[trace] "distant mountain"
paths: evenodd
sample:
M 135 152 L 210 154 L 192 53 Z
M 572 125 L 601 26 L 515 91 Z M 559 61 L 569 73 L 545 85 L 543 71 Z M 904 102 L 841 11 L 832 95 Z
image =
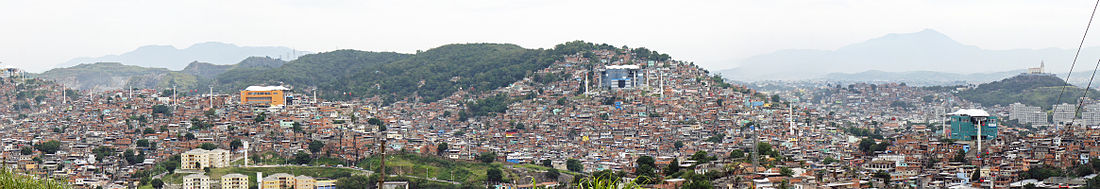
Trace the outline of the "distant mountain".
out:
M 983 84 L 974 88 L 966 90 L 958 91 L 957 95 L 961 98 L 984 105 L 999 105 L 1006 106 L 1010 104 L 1018 102 L 1047 109 L 1058 102 L 1058 97 L 1066 83 L 1065 81 L 1051 74 L 1022 74 L 1002 80 Z M 1065 87 L 1065 91 L 1061 98 L 1061 103 L 1076 103 L 1077 98 L 1082 97 L 1084 89 L 1073 86 Z M 1088 94 L 1092 99 L 1097 99 L 1100 95 L 1096 90 L 1090 89 Z
M 888 72 L 876 70 L 871 70 L 857 73 L 828 73 L 819 79 L 830 81 L 876 82 L 904 82 L 908 84 L 925 85 L 955 85 L 973 83 L 983 83 L 995 81 L 1025 72 L 1025 70 L 1015 70 L 1002 72 L 980 73 L 966 74 L 924 71 L 894 72 Z
M 50 70 L 36 76 L 49 80 L 52 80 L 70 88 L 74 88 L 82 90 L 96 90 L 100 91 L 104 90 L 125 88 L 126 86 L 143 85 L 150 80 L 136 79 L 139 78 L 159 78 L 172 71 L 162 68 L 147 68 L 138 66 L 126 65 L 114 62 L 98 62 L 100 63 L 82 64 L 67 68 Z
M 99 57 L 87 57 L 75 58 L 66 62 L 55 66 L 58 68 L 68 67 L 84 63 L 107 62 L 117 62 L 128 65 L 133 65 L 147 67 L 166 68 L 172 70 L 180 70 L 186 67 L 188 62 L 204 62 L 219 65 L 235 64 L 248 57 L 281 57 L 284 59 L 294 59 L 302 55 L 309 54 L 309 52 L 296 50 L 285 47 L 259 47 L 239 46 L 232 44 L 216 42 L 207 42 L 205 43 L 199 43 L 183 49 L 179 49 L 171 46 L 163 45 L 155 45 L 139 47 L 136 50 L 117 55 L 110 55 Z
M 848 77 L 840 74 L 851 74 L 874 70 L 886 72 L 920 72 L 908 74 L 912 76 L 931 77 L 957 75 L 965 79 L 972 77 L 966 74 L 985 73 L 992 77 L 1000 72 L 1008 72 L 1038 66 L 1040 61 L 1045 61 L 1048 69 L 1060 72 L 1068 69 L 1075 50 L 1050 48 L 1042 49 L 988 50 L 962 44 L 937 31 L 927 29 L 922 31 L 913 33 L 892 34 L 858 43 L 845 46 L 835 50 L 782 50 L 771 53 L 754 56 L 737 62 L 739 66 L 733 69 L 720 71 L 724 76 L 730 79 L 748 81 L 771 80 L 797 80 Z M 1079 60 L 1094 60 L 1100 57 L 1100 48 L 1093 47 L 1084 49 Z M 935 80 L 938 78 L 906 78 L 911 79 Z M 931 74 L 931 72 L 952 73 L 947 75 L 939 74 Z M 976 74 L 974 79 L 988 79 Z
M 227 65 L 218 65 L 202 62 L 193 62 L 180 71 L 173 71 L 163 68 L 151 68 L 129 65 L 113 62 L 104 62 L 89 64 L 82 64 L 67 68 L 56 68 L 37 75 L 38 77 L 59 82 L 69 87 L 84 90 L 94 90 L 98 91 L 120 89 L 127 87 L 150 88 L 167 88 L 175 86 L 181 89 L 197 89 L 208 86 L 214 82 L 214 78 L 226 72 L 256 69 L 268 69 L 280 67 L 287 62 L 269 57 L 249 57 L 237 64 Z

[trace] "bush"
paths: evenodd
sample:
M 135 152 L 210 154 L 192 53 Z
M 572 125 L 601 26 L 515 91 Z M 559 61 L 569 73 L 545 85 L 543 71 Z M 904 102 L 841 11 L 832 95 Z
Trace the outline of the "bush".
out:
M 67 184 L 53 179 L 43 178 L 37 178 L 29 176 L 18 174 L 11 171 L 5 168 L 0 168 L 0 187 L 5 188 L 30 188 L 53 189 L 57 189 L 68 188 Z

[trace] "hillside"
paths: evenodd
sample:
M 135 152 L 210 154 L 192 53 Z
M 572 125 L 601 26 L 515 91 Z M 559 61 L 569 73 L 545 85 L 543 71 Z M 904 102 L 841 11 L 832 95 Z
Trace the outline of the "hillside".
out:
M 219 87 L 224 90 L 239 89 L 249 85 L 282 83 L 299 88 L 316 87 L 324 98 L 339 100 L 369 96 L 380 96 L 389 102 L 417 95 L 423 98 L 422 101 L 434 101 L 447 96 L 460 89 L 489 90 L 505 86 L 526 76 L 528 72 L 546 67 L 553 61 L 550 51 L 526 49 L 512 44 L 455 44 L 438 47 L 414 55 L 386 52 L 370 52 L 351 50 L 343 50 L 307 55 L 277 68 L 268 69 L 260 68 L 232 70 L 218 76 Z
M 614 46 L 576 41 L 557 45 L 554 49 L 528 49 L 512 44 L 496 44 L 486 43 L 445 45 L 414 54 L 405 54 L 390 52 L 372 52 L 353 50 L 341 50 L 305 55 L 293 61 L 286 62 L 268 57 L 251 57 L 232 65 L 219 65 L 201 62 L 193 62 L 181 71 L 172 71 L 162 68 L 146 68 L 119 64 L 99 65 L 100 69 L 88 69 L 85 65 L 56 69 L 40 74 L 43 78 L 62 81 L 82 81 L 66 83 L 73 87 L 99 90 L 118 89 L 128 86 L 143 88 L 165 88 L 176 86 L 181 92 L 196 89 L 204 92 L 211 84 L 219 92 L 235 92 L 251 85 L 286 85 L 304 92 L 317 91 L 320 97 L 335 100 L 344 100 L 367 97 L 380 97 L 387 103 L 405 99 L 429 102 L 444 98 L 459 90 L 485 91 L 507 86 L 526 77 L 532 72 L 546 67 L 566 54 L 573 54 L 586 49 L 604 48 L 615 49 Z M 655 59 L 670 59 L 668 55 L 638 47 L 633 53 Z M 114 70 L 133 70 L 120 72 Z
M 225 72 L 235 67 L 234 65 L 217 65 L 209 63 L 201 62 L 195 62 L 190 63 L 187 67 L 179 72 L 201 77 L 205 77 L 209 78 Z
M 958 96 L 969 101 L 980 103 L 984 105 L 1000 105 L 1005 106 L 1017 102 L 1033 106 L 1037 106 L 1048 109 L 1058 101 L 1059 94 L 1067 83 L 1063 80 L 1053 75 L 1038 75 L 1023 74 L 998 81 L 983 84 L 971 89 L 958 92 Z M 1061 99 L 1061 103 L 1075 103 L 1074 99 L 1082 97 L 1084 89 L 1073 86 L 1066 87 Z M 1093 89 L 1088 91 L 1088 96 L 1094 99 L 1100 97 L 1100 93 Z
M 147 68 L 138 66 L 126 65 L 114 62 L 100 62 L 91 64 L 82 64 L 67 68 L 55 69 L 50 70 L 38 75 L 38 77 L 48 80 L 52 80 L 68 87 L 83 90 L 96 90 L 119 89 L 128 86 L 146 86 L 151 87 L 143 80 L 134 78 L 158 78 L 171 71 L 163 68 Z

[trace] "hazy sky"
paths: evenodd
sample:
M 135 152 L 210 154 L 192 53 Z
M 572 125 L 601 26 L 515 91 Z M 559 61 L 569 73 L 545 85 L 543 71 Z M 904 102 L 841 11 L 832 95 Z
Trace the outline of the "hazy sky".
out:
M 120 54 L 145 45 L 171 45 L 182 48 L 201 42 L 216 41 L 248 46 L 285 46 L 307 51 L 322 52 L 339 48 L 378 51 L 412 52 L 452 43 L 480 42 L 513 43 L 529 48 L 548 48 L 555 44 L 576 39 L 616 45 L 641 46 L 671 54 L 676 59 L 694 61 L 710 69 L 732 68 L 734 60 L 782 49 L 831 49 L 891 33 L 915 32 L 927 28 L 938 30 L 963 43 L 991 49 L 1040 48 L 1075 48 L 1095 0 L 932 0 L 928 1 L 856 0 L 811 0 L 647 1 L 633 0 L 611 1 L 579 0 L 460 0 L 438 1 L 401 0 L 391 1 L 269 0 L 230 0 L 134 1 L 98 0 L 94 1 L 0 0 L 0 60 L 4 65 L 20 67 L 39 72 L 75 57 Z M 1091 40 L 1086 46 L 1100 44 L 1100 31 Z

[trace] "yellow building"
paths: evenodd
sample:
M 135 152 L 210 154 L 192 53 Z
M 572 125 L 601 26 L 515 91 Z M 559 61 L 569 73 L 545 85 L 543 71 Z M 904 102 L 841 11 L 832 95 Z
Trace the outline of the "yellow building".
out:
M 263 189 L 293 189 L 295 182 L 295 176 L 285 173 L 277 173 L 263 178 L 262 182 L 263 184 Z
M 228 150 L 220 149 L 209 150 L 199 149 L 194 149 L 181 154 L 181 169 L 186 170 L 201 170 L 208 167 L 216 168 L 229 166 L 229 160 L 231 157 Z
M 240 174 L 234 173 L 232 174 L 228 174 L 221 177 L 221 189 L 248 189 L 249 184 L 249 180 L 247 176 Z
M 250 86 L 241 92 L 241 104 L 257 104 L 271 106 L 277 106 L 286 104 L 286 97 L 285 99 L 286 91 L 290 91 L 287 87 L 278 86 Z
M 182 178 L 182 189 L 210 189 L 210 177 L 202 174 L 192 174 L 186 176 Z
M 311 177 L 302 175 L 295 177 L 295 189 L 315 189 L 316 187 L 316 180 Z
M 315 185 L 317 189 L 336 189 L 336 184 L 335 184 L 337 180 L 318 180 Z

